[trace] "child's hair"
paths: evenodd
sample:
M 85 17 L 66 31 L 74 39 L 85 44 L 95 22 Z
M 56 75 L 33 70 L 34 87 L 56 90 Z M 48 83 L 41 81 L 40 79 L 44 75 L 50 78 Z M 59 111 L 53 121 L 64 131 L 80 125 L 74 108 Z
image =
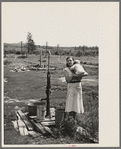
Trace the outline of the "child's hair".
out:
M 75 60 L 74 63 L 75 64 L 80 64 L 80 61 L 79 60 Z
M 74 58 L 70 56 L 66 58 L 66 62 L 69 58 L 73 58 L 72 59 L 74 62 Z
M 72 58 L 72 59 L 74 62 L 74 58 L 70 56 L 66 58 L 66 61 L 70 58 Z M 68 67 L 70 66 L 66 63 L 66 67 Z

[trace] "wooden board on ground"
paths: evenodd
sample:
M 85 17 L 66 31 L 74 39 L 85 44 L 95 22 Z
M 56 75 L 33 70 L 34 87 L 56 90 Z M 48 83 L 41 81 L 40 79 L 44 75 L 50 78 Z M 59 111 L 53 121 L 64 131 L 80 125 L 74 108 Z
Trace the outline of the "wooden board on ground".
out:
M 20 116 L 16 113 L 16 114 L 18 118 L 17 125 L 18 123 L 18 129 L 20 133 L 20 135 L 24 136 L 27 135 L 28 135 L 28 133 L 25 123 L 21 120 Z
M 32 125 L 27 118 L 24 113 L 20 110 L 18 110 L 17 113 L 18 113 L 25 124 L 27 128 L 29 131 L 33 130 L 33 126 Z
M 52 137 L 56 138 L 56 137 L 50 129 L 49 127 L 45 126 L 43 126 L 46 132 L 52 135 Z
M 38 122 L 51 122 L 55 121 L 55 117 L 51 117 L 53 118 L 46 118 L 42 120 L 35 118 L 35 121 Z
M 38 117 L 36 116 L 29 116 L 30 119 L 36 119 Z
M 34 122 L 34 120 L 30 120 L 30 121 L 35 129 L 37 131 L 43 134 L 46 134 L 46 132 L 41 124 L 39 123 Z
M 50 126 L 55 125 L 55 121 L 49 121 L 47 122 L 41 122 L 42 125 L 46 126 Z

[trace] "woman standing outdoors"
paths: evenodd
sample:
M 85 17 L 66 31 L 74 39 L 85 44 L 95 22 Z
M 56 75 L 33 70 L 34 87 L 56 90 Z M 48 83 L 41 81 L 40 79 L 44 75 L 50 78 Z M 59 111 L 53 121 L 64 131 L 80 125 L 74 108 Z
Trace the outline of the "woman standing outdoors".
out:
M 69 115 L 73 116 L 74 120 L 76 116 L 76 113 L 84 113 L 83 101 L 82 96 L 82 89 L 81 82 L 82 76 L 78 76 L 72 73 L 70 69 L 71 67 L 71 65 L 72 67 L 74 63 L 74 59 L 71 57 L 67 57 L 66 60 L 66 66 L 67 66 L 64 70 L 64 74 L 67 84 L 67 98 L 66 103 L 65 112 L 69 113 Z

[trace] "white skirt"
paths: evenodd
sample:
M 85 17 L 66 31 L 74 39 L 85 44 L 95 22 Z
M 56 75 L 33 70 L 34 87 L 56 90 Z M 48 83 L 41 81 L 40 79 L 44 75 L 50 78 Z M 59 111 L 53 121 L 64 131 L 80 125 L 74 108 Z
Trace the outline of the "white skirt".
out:
M 67 96 L 66 105 L 65 112 L 69 112 L 74 111 L 77 113 L 84 113 L 83 101 L 82 96 L 82 89 L 81 82 L 77 83 L 68 83 L 67 86 Z

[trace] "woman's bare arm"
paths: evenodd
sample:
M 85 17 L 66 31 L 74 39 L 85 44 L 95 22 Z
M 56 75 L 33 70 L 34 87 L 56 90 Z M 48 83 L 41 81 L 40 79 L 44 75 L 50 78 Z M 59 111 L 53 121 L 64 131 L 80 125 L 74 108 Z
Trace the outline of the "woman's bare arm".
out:
M 67 83 L 71 82 L 72 80 L 72 75 L 68 75 L 70 74 L 65 70 L 64 71 L 64 75 Z

